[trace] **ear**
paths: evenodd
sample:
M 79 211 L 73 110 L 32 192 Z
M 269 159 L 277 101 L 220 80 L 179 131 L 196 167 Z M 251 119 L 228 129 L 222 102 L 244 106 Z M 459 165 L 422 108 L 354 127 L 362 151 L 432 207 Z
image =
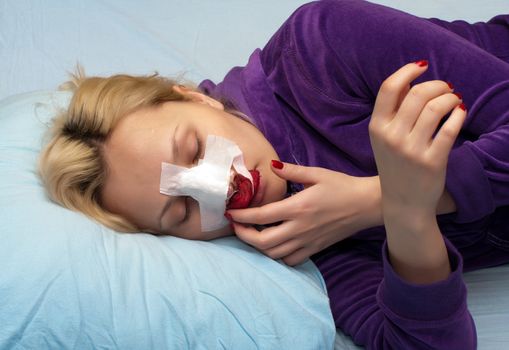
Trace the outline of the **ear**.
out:
M 181 85 L 173 85 L 173 90 L 182 95 L 183 95 L 192 101 L 195 102 L 209 105 L 209 106 L 220 110 L 224 110 L 224 105 L 220 102 L 206 95 L 196 91 L 191 90 Z

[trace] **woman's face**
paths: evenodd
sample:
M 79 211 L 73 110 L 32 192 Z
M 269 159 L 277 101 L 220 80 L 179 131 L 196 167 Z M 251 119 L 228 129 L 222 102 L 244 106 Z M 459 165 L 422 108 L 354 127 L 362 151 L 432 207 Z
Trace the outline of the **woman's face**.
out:
M 104 154 L 108 169 L 105 183 L 101 195 L 102 204 L 107 210 L 123 216 L 145 231 L 176 236 L 185 238 L 206 240 L 228 235 L 233 233 L 228 226 L 218 230 L 202 233 L 198 202 L 190 197 L 182 196 L 167 196 L 159 192 L 162 161 L 185 167 L 195 166 L 198 159 L 203 158 L 207 135 L 217 135 L 230 140 L 237 144 L 243 153 L 245 164 L 248 170 L 258 170 L 261 176 L 259 194 L 253 200 L 250 206 L 259 206 L 282 199 L 286 191 L 286 182 L 275 175 L 270 168 L 270 159 L 278 159 L 276 152 L 258 129 L 249 123 L 224 111 L 222 104 L 204 95 L 177 87 L 175 89 L 191 98 L 193 102 L 168 102 L 156 107 L 141 109 L 123 118 L 111 133 L 104 146 Z

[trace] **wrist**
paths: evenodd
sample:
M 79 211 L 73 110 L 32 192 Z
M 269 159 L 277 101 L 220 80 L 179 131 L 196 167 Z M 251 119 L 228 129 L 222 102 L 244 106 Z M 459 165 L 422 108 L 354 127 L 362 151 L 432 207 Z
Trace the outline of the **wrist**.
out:
M 425 231 L 431 227 L 428 226 L 436 224 L 436 211 L 431 207 L 414 207 L 407 205 L 382 200 L 382 218 L 384 225 L 390 224 L 390 226 L 399 228 L 406 231 L 415 232 Z
M 384 225 L 382 209 L 382 200 L 381 187 L 379 179 L 379 176 L 373 176 L 364 178 L 365 183 L 363 185 L 363 200 L 366 205 L 366 228 Z
M 412 283 L 425 284 L 436 282 L 446 279 L 451 271 L 449 261 L 447 250 L 441 233 L 436 220 L 436 216 L 432 214 L 427 217 L 423 215 L 418 217 L 402 215 L 407 219 L 403 220 L 398 217 L 395 221 L 391 218 L 384 216 L 387 235 L 387 241 L 389 253 L 389 260 L 396 273 L 405 280 Z

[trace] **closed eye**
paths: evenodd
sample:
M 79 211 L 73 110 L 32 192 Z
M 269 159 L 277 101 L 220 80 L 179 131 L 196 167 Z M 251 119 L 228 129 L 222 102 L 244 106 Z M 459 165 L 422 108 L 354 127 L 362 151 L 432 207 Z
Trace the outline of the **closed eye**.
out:
M 197 164 L 199 159 L 200 159 L 202 150 L 202 143 L 198 135 L 196 133 L 196 142 L 197 146 L 196 149 L 197 149 L 194 160 L 193 160 L 195 164 Z
M 191 211 L 190 207 L 189 202 L 191 199 L 192 198 L 188 196 L 184 196 L 183 198 L 184 202 L 185 212 L 183 219 L 180 221 L 179 225 L 183 224 L 183 223 L 187 222 L 190 216 L 190 211 Z

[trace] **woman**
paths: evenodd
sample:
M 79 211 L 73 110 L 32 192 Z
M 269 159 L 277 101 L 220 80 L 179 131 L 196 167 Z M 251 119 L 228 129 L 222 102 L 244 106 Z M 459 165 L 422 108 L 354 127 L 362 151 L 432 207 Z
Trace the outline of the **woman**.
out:
M 300 7 L 283 25 L 262 50 L 255 50 L 246 66 L 233 68 L 219 85 L 204 80 L 197 91 L 157 77 L 127 77 L 81 79 L 67 112 L 55 121 L 54 137 L 41 157 L 41 175 L 52 198 L 67 207 L 79 210 L 115 229 L 169 234 L 194 239 L 211 239 L 233 233 L 273 258 L 281 258 L 292 266 L 311 256 L 325 278 L 336 325 L 367 348 L 476 348 L 475 327 L 466 306 L 466 290 L 461 277 L 461 271 L 509 262 L 506 210 L 509 203 L 509 154 L 508 150 L 509 90 L 509 31 L 505 17 L 500 16 L 485 24 L 425 20 L 363 1 L 320 1 Z M 202 232 L 199 204 L 189 196 L 169 196 L 160 193 L 161 163 L 165 162 L 190 169 L 198 166 L 206 151 L 203 146 L 209 134 L 231 139 L 242 151 L 247 169 L 262 178 L 248 209 L 229 209 L 226 213 L 233 226 Z M 468 105 L 469 113 L 460 132 Z M 447 122 L 439 121 L 450 112 Z

